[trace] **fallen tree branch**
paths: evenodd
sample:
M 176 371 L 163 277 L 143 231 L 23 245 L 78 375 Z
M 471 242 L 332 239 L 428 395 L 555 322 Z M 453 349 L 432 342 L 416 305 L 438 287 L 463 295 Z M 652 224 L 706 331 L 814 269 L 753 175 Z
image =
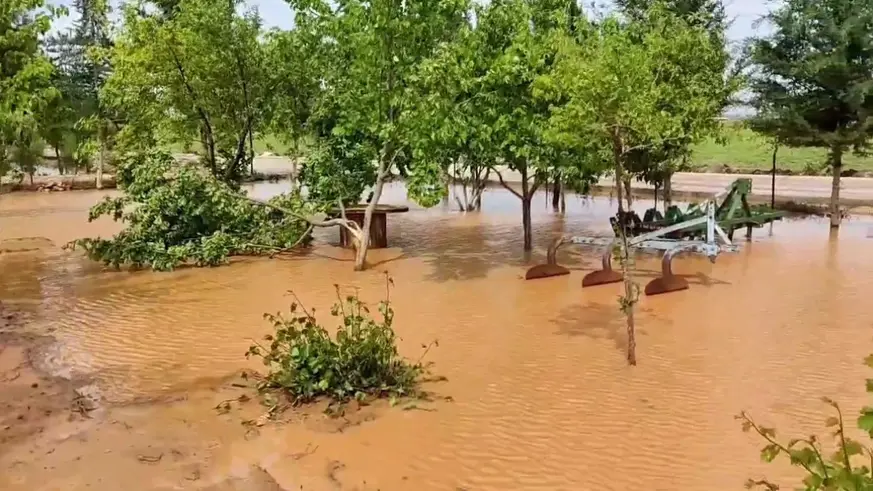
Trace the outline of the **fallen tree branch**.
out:
M 310 224 L 304 232 L 300 237 L 295 243 L 288 247 L 278 247 L 260 244 L 250 243 L 246 245 L 251 247 L 255 247 L 265 249 L 272 249 L 275 254 L 279 254 L 292 251 L 304 241 L 312 232 L 314 227 Z
M 344 227 L 359 240 L 363 232 L 356 222 L 343 218 L 335 218 L 327 220 L 318 221 L 311 217 L 273 204 L 266 201 L 246 196 L 240 196 L 244 199 L 255 204 L 267 207 L 307 222 L 312 227 L 325 228 L 337 226 Z

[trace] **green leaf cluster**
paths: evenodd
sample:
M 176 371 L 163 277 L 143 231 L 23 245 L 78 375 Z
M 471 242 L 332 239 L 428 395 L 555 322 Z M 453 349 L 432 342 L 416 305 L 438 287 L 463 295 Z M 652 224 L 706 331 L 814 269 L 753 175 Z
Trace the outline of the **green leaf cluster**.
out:
M 302 169 L 299 176 L 301 182 L 307 189 L 307 199 L 317 203 L 334 204 L 339 200 L 348 205 L 357 204 L 365 190 L 375 182 L 377 170 L 373 162 L 377 153 L 375 148 L 365 142 L 347 138 L 331 138 L 319 141 L 307 156 L 306 164 Z
M 462 158 L 475 165 L 505 165 L 515 170 L 529 171 L 530 175 L 548 170 L 557 160 L 556 149 L 543 139 L 551 102 L 536 96 L 534 86 L 537 79 L 550 73 L 554 56 L 553 40 L 556 35 L 570 31 L 570 18 L 567 14 L 568 2 L 540 2 L 521 0 L 501 0 L 475 6 L 475 22 L 466 24 L 454 43 L 441 49 L 436 56 L 423 66 L 416 81 L 426 88 L 427 98 L 419 104 L 420 112 L 415 114 L 420 126 L 417 136 L 425 141 L 418 143 L 423 152 L 429 152 L 437 156 L 447 166 Z
M 378 304 L 379 318 L 374 318 L 356 293 L 343 298 L 337 285 L 337 300 L 330 313 L 340 321 L 334 337 L 317 321 L 314 311 L 309 311 L 297 303 L 291 304 L 289 316 L 266 314 L 265 318 L 273 325 L 274 333 L 263 337 L 266 344 L 256 343 L 252 345 L 246 355 L 260 358 L 270 371 L 260 389 L 285 391 L 295 404 L 308 402 L 323 396 L 338 401 L 371 397 L 399 397 L 416 395 L 421 377 L 427 368 L 420 362 L 410 363 L 399 355 L 393 328 L 394 313 L 388 298 Z
M 93 259 L 112 266 L 149 267 L 155 270 L 168 271 L 181 265 L 216 266 L 225 263 L 230 256 L 272 254 L 293 248 L 309 240 L 309 227 L 298 217 L 310 211 L 297 194 L 280 195 L 269 202 L 274 206 L 297 213 L 292 215 L 253 203 L 202 169 L 192 165 L 181 165 L 166 152 L 129 155 L 119 166 L 117 179 L 125 195 L 115 198 L 107 197 L 90 210 L 89 221 L 105 216 L 125 223 L 125 228 L 111 239 L 93 238 L 79 239 L 67 245 L 71 248 L 81 248 Z
M 806 475 L 803 480 L 801 489 L 805 491 L 873 491 L 873 447 L 847 436 L 843 414 L 839 404 L 825 396 L 822 401 L 834 409 L 836 415 L 826 418 L 825 426 L 831 429 L 831 436 L 834 440 L 836 450 L 830 454 L 825 451 L 819 439 L 814 435 L 804 438 L 795 438 L 783 444 L 778 441 L 775 429 L 759 425 L 744 411 L 735 418 L 741 421 L 743 432 L 754 431 L 768 442 L 761 450 L 761 459 L 766 462 L 772 462 L 781 455 L 787 457 L 792 465 L 802 468 Z M 861 409 L 856 425 L 873 439 L 873 407 L 866 406 Z M 750 479 L 747 483 L 747 488 L 763 488 L 772 491 L 779 489 L 779 486 L 766 479 Z M 873 379 L 867 379 L 866 388 L 868 393 L 873 393 Z M 867 366 L 873 369 L 873 354 L 864 359 Z

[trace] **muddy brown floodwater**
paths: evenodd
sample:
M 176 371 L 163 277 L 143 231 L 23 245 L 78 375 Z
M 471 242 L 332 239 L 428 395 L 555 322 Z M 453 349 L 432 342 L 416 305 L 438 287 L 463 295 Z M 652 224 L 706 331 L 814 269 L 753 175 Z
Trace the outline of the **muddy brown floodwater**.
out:
M 613 204 L 606 198 L 569 200 L 565 217 L 549 212 L 542 195 L 534 206 L 534 237 L 539 250 L 528 260 L 522 253 L 518 199 L 495 189 L 486 193 L 484 213 L 463 215 L 441 206 L 389 218 L 389 248 L 370 253 L 371 271 L 353 273 L 351 254 L 334 246 L 336 230 L 322 231 L 314 249 L 295 257 L 238 260 L 226 267 L 161 273 L 109 271 L 59 247 L 72 238 L 112 234 L 118 226 L 108 220 L 86 224 L 87 209 L 105 193 L 18 194 L 0 197 L 0 301 L 31 319 L 17 327 L 21 336 L 49 336 L 55 341 L 31 346 L 29 376 L 68 381 L 79 394 L 98 400 L 97 409 L 41 418 L 38 430 L 0 442 L 0 490 L 288 489 L 432 490 L 740 490 L 746 478 L 767 475 L 789 484 L 796 475 L 786 464 L 764 466 L 757 455 L 761 441 L 741 431 L 733 416 L 744 409 L 785 435 L 826 434 L 822 423 L 829 413 L 818 397 L 827 395 L 841 402 L 850 418 L 865 402 L 863 357 L 873 351 L 870 340 L 873 323 L 873 241 L 865 237 L 870 221 L 847 220 L 838 237 L 830 237 L 825 219 L 792 219 L 758 231 L 739 253 L 721 256 L 715 265 L 694 257 L 675 261 L 676 272 L 690 275 L 691 290 L 641 300 L 637 319 L 639 367 L 626 367 L 624 326 L 617 308 L 618 284 L 581 290 L 581 275 L 596 264 L 596 253 L 567 247 L 559 259 L 574 269 L 569 276 L 526 282 L 521 279 L 526 266 L 543 258 L 543 247 L 557 233 L 605 232 Z M 307 305 L 327 314 L 335 283 L 360 289 L 363 298 L 376 303 L 384 293 L 383 270 L 391 273 L 401 353 L 417 359 L 423 343 L 440 340 L 427 357 L 448 381 L 428 385 L 441 398 L 418 409 L 371 407 L 327 425 L 313 409 L 283 424 L 241 425 L 264 411 L 254 402 L 235 405 L 226 415 L 213 409 L 219 402 L 252 392 L 236 383 L 239 370 L 259 368 L 243 356 L 251 341 L 269 331 L 261 314 L 284 310 L 290 301 L 285 291 L 293 288 Z M 656 274 L 658 259 L 648 256 L 638 261 L 644 281 Z M 252 193 L 264 197 L 280 192 L 284 184 L 256 184 Z M 404 204 L 404 189 L 393 184 L 383 202 Z M 7 346 L 8 355 L 23 363 L 22 349 Z

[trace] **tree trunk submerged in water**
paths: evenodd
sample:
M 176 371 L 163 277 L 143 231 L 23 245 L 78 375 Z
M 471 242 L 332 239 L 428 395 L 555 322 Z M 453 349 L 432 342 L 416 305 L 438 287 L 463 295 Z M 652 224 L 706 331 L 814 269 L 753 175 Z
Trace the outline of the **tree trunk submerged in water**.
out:
M 777 168 L 777 155 L 779 148 L 779 144 L 774 144 L 773 148 L 772 157 L 771 180 L 771 208 L 775 210 L 775 183 Z M 771 226 L 773 222 L 770 222 Z
M 563 194 L 562 180 L 560 176 L 555 176 L 554 180 L 552 184 L 552 207 L 553 211 L 558 212 L 560 208 L 561 203 Z
M 532 250 L 532 240 L 531 205 L 531 194 L 527 177 L 527 170 L 525 165 L 524 171 L 520 173 L 522 177 L 522 194 L 521 198 L 522 202 L 522 215 L 523 227 L 524 251 L 528 251 Z
M 632 210 L 633 205 L 632 186 L 632 177 L 626 174 L 623 180 L 625 191 L 625 196 L 627 203 L 628 211 Z
M 628 340 L 627 353 L 627 360 L 629 365 L 635 366 L 637 362 L 636 356 L 635 321 L 634 313 L 636 300 L 636 286 L 632 278 L 633 269 L 631 255 L 629 248 L 624 222 L 622 196 L 622 188 L 625 187 L 628 194 L 628 205 L 632 204 L 629 181 L 623 174 L 623 165 L 624 146 L 622 138 L 617 128 L 613 134 L 613 154 L 615 170 L 615 180 L 618 196 L 618 227 L 622 274 L 624 289 L 624 296 L 620 298 L 621 302 L 621 310 L 625 315 Z
M 632 305 L 626 310 L 627 333 L 628 340 L 627 355 L 628 365 L 637 366 L 636 351 L 635 328 L 634 306 L 636 293 L 630 268 L 625 267 L 623 272 L 624 276 L 624 282 L 625 298 L 631 299 Z M 628 255 L 631 253 L 625 249 L 625 261 L 629 260 Z M 624 248 L 628 244 L 624 241 Z
M 668 174 L 663 183 L 662 199 L 663 203 L 665 217 L 668 208 L 672 205 L 672 173 Z
M 532 229 L 531 210 L 532 198 L 542 182 L 536 176 L 532 184 L 529 180 L 529 175 L 527 163 L 517 166 L 520 176 L 522 189 L 521 193 L 505 182 L 501 173 L 495 168 L 494 170 L 498 177 L 500 183 L 503 187 L 521 200 L 522 204 L 522 219 L 524 239 L 524 249 L 526 252 L 532 250 Z
M 832 191 L 830 205 L 830 228 L 837 229 L 840 227 L 841 217 L 839 202 L 840 198 L 840 182 L 842 166 L 842 148 L 833 148 L 830 155 L 832 175 Z
M 365 211 L 361 235 L 359 242 L 356 249 L 354 271 L 363 271 L 366 267 L 366 259 L 370 238 L 370 228 L 374 211 L 377 206 L 382 194 L 385 180 L 388 170 L 390 167 L 389 163 L 388 150 L 380 158 L 380 163 L 372 196 Z M 393 157 L 389 160 L 393 161 Z
M 616 164 L 615 173 L 615 177 L 616 195 L 618 202 L 618 210 L 619 216 L 624 210 L 624 195 L 621 168 L 620 164 Z
M 105 147 L 104 140 L 101 138 L 99 155 L 96 173 L 96 181 L 95 185 L 98 190 L 103 189 L 103 175 L 105 156 Z

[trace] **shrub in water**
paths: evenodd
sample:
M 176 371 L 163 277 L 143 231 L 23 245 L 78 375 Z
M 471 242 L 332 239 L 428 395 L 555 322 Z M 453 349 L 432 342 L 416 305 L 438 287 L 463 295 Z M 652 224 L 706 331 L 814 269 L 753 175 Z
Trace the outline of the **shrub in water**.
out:
M 781 455 L 787 456 L 791 464 L 802 468 L 806 475 L 799 490 L 810 491 L 826 490 L 831 491 L 873 491 L 873 448 L 849 437 L 845 430 L 843 414 L 838 404 L 829 398 L 822 398 L 823 402 L 831 406 L 837 414 L 826 419 L 825 425 L 831 429 L 831 435 L 835 441 L 836 452 L 826 453 L 819 439 L 814 435 L 804 438 L 796 438 L 784 443 L 776 441 L 776 429 L 764 427 L 754 422 L 748 414 L 743 412 L 735 418 L 742 421 L 743 431 L 754 431 L 768 443 L 761 449 L 761 459 L 767 462 L 771 462 Z M 873 439 L 873 407 L 863 407 L 857 420 L 857 426 Z M 761 488 L 771 491 L 779 490 L 779 486 L 766 479 L 757 480 L 749 479 L 746 484 L 746 488 Z M 867 379 L 867 391 L 873 393 L 873 379 Z M 873 368 L 873 355 L 866 357 L 865 363 Z
M 394 313 L 387 296 L 378 306 L 379 319 L 373 319 L 368 308 L 356 294 L 343 298 L 337 285 L 337 301 L 330 313 L 341 321 L 333 338 L 328 331 L 318 323 L 313 311 L 309 311 L 297 301 L 291 305 L 289 316 L 265 314 L 265 318 L 273 324 L 276 333 L 264 337 L 269 344 L 254 343 L 246 355 L 259 357 L 270 370 L 260 389 L 277 389 L 285 391 L 295 404 L 307 402 L 322 396 L 341 401 L 368 396 L 383 397 L 398 397 L 416 395 L 420 378 L 426 370 L 422 362 L 410 363 L 399 355 L 396 345 L 396 336 L 392 328 Z M 387 278 L 389 290 L 393 280 Z

